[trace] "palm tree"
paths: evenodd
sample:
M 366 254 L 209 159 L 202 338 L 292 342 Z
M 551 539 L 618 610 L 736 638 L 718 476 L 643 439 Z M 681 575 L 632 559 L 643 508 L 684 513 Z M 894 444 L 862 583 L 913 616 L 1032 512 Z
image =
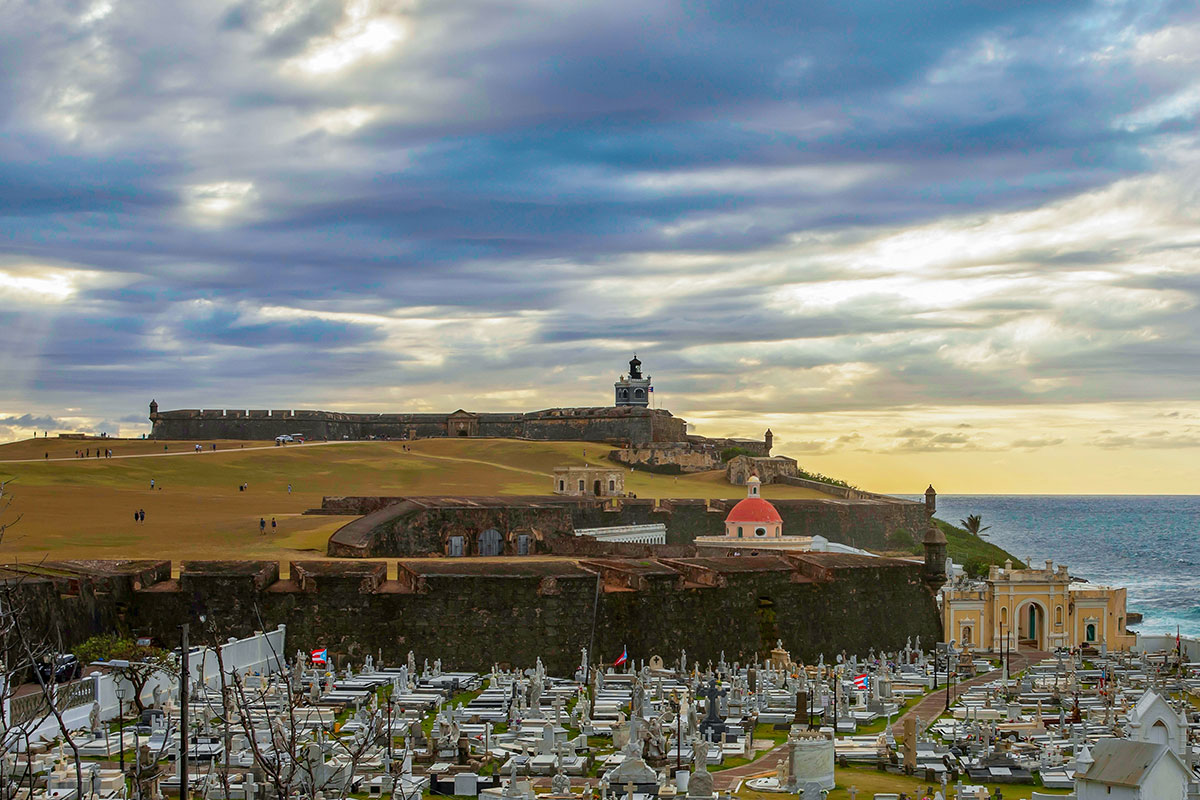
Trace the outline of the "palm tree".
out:
M 989 530 L 991 526 L 982 526 L 982 518 L 980 514 L 969 515 L 966 520 L 960 520 L 960 525 L 968 532 L 977 536 L 982 536 L 985 531 Z

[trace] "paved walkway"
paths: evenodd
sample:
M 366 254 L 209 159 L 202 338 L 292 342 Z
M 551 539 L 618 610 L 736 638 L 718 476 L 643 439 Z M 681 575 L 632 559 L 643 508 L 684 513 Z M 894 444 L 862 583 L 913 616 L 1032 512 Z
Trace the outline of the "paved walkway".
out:
M 720 791 L 733 788 L 740 782 L 753 777 L 774 773 L 783 757 L 783 744 L 771 749 L 749 764 L 713 773 L 714 788 Z M 944 713 L 945 689 L 929 694 L 893 722 L 893 734 L 898 740 L 902 735 L 902 720 L 912 714 L 919 715 L 923 728 L 927 728 L 940 714 Z M 1022 651 L 1009 655 L 1010 674 L 1015 675 L 1051 654 L 1038 651 Z M 951 704 L 966 690 L 974 686 L 996 680 L 1000 670 L 994 670 L 957 684 L 951 692 Z
M 296 443 L 277 448 L 275 444 L 236 447 L 228 444 L 215 451 L 208 448 L 197 451 L 193 449 L 146 453 L 115 455 L 108 458 L 87 457 L 83 458 L 70 456 L 50 458 L 0 459 L 0 463 L 32 463 L 69 462 L 85 464 L 100 463 L 117 459 L 158 458 L 165 457 L 192 457 L 202 455 L 218 455 L 267 449 L 284 451 L 290 449 L 338 445 L 362 444 L 364 440 L 331 440 L 328 441 Z M 92 442 L 104 442 L 104 439 L 86 440 Z M 110 441 L 119 443 L 121 440 L 114 439 Z
M 892 726 L 893 736 L 898 740 L 902 739 L 903 719 L 915 714 L 920 718 L 922 732 L 930 727 L 941 714 L 945 713 L 946 701 L 946 690 L 942 689 L 931 693 L 895 720 Z M 1018 675 L 1030 665 L 1048 657 L 1048 653 L 1037 651 L 1020 651 L 1009 655 L 1010 675 Z M 949 695 L 951 705 L 969 688 L 996 680 L 999 676 L 1000 670 L 994 670 L 956 684 Z

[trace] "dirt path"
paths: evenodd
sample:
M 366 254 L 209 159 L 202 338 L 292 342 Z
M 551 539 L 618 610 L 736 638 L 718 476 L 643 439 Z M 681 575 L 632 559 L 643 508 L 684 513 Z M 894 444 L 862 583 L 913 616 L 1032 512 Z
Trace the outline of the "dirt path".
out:
M 432 459 L 444 461 L 455 462 L 472 463 L 509 471 L 534 475 L 541 477 L 551 477 L 551 473 L 541 472 L 534 470 L 516 467 L 485 460 L 441 455 L 413 451 L 409 454 L 415 457 Z

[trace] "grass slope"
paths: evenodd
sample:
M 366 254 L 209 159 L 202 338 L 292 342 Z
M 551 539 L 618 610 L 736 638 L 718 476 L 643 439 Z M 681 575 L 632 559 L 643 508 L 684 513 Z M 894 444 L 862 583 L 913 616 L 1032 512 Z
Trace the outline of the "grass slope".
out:
M 218 451 L 192 452 L 196 442 L 35 440 L 0 445 L 0 479 L 16 478 L 9 488 L 16 501 L 10 513 L 23 515 L 0 545 L 0 560 L 55 558 L 157 558 L 190 559 L 323 557 L 327 537 L 351 517 L 301 516 L 304 510 L 319 506 L 323 495 L 446 495 L 550 494 L 552 469 L 561 465 L 615 466 L 606 458 L 611 447 L 594 443 L 464 439 L 432 439 L 413 442 L 406 451 L 400 442 L 342 442 L 274 447 L 270 443 L 217 441 Z M 671 477 L 638 471 L 626 474 L 626 489 L 641 497 L 738 498 L 744 489 L 727 484 L 721 471 Z M 765 493 L 772 498 L 815 498 L 824 494 L 799 487 L 771 486 Z M 114 449 L 116 459 L 74 459 L 75 448 L 95 448 L 97 444 Z M 274 517 L 279 527 L 260 537 L 257 521 Z M 146 523 L 134 524 L 133 511 L 146 511 Z M 242 482 L 250 485 L 247 492 L 237 491 Z
M 969 574 L 986 573 L 988 564 L 1003 565 L 1006 559 L 1011 559 L 1015 568 L 1025 568 L 1025 564 L 1000 547 L 983 538 L 974 535 L 959 527 L 953 525 L 935 517 L 935 521 L 947 538 L 947 553 L 955 562 L 964 566 Z

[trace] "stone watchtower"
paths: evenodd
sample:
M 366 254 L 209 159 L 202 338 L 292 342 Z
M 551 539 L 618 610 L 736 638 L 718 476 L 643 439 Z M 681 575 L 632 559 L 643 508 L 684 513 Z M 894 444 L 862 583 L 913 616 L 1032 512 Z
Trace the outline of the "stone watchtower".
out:
M 152 399 L 149 405 L 150 415 L 151 420 L 155 419 L 158 413 L 158 405 L 156 400 Z
M 629 376 L 623 376 L 615 384 L 615 406 L 636 406 L 645 407 L 649 405 L 649 398 L 652 391 L 650 376 L 643 377 L 641 370 L 642 363 L 635 354 L 633 359 L 629 363 Z

